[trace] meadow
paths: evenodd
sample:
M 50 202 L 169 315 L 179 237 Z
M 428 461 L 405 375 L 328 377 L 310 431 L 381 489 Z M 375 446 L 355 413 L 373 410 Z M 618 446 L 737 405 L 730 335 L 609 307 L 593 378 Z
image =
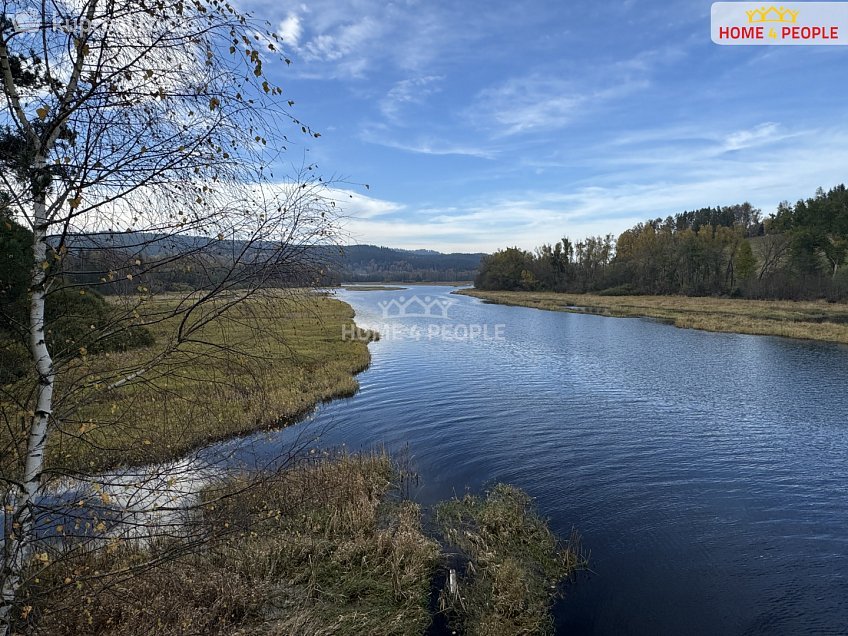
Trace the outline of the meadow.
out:
M 605 296 L 594 294 L 575 294 L 547 292 L 501 291 L 484 291 L 473 289 L 463 289 L 454 293 L 470 296 L 492 303 L 528 307 L 546 310 L 594 314 L 615 317 L 647 317 L 661 320 L 678 327 L 720 332 L 777 336 L 848 344 L 848 305 L 822 301 L 805 301 L 748 300 L 731 298 L 675 296 Z

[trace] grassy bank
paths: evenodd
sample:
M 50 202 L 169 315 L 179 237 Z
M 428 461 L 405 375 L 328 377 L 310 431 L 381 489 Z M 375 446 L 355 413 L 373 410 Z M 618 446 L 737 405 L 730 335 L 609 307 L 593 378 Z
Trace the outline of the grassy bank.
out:
M 355 330 L 352 307 L 335 299 L 299 292 L 246 301 L 194 334 L 193 341 L 157 360 L 157 355 L 166 348 L 176 329 L 175 319 L 152 325 L 156 345 L 126 352 L 84 356 L 64 369 L 57 382 L 57 427 L 48 450 L 48 465 L 90 472 L 122 465 L 157 463 L 177 458 L 190 450 L 238 434 L 276 427 L 298 418 L 321 401 L 352 394 L 359 388 L 354 376 L 371 362 L 366 338 L 343 338 Z M 145 370 L 133 383 L 109 391 L 103 386 L 121 370 L 131 371 Z M 147 315 L 172 307 L 180 297 L 163 295 L 152 299 L 143 307 Z M 9 422 L 25 417 L 24 413 L 6 413 Z M 8 436 L 14 429 L 5 426 L 0 435 Z M 18 452 L 23 452 L 24 438 L 17 440 Z
M 398 474 L 385 454 L 314 459 L 267 478 L 260 487 L 244 489 L 238 481 L 231 483 L 232 496 L 221 501 L 221 492 L 210 494 L 217 504 L 206 507 L 201 521 L 215 537 L 202 548 L 125 577 L 121 571 L 167 551 L 168 545 L 155 545 L 148 553 L 126 548 L 115 554 L 82 555 L 57 567 L 52 580 L 61 588 L 40 607 L 42 633 L 57 635 L 128 636 L 158 634 L 254 635 L 263 634 L 358 635 L 421 635 L 431 620 L 428 610 L 431 577 L 439 554 L 438 545 L 422 533 L 418 505 L 391 497 L 396 490 Z
M 124 545 L 106 553 L 80 554 L 60 562 L 40 585 L 57 591 L 43 597 L 29 612 L 43 633 L 55 635 L 129 636 L 159 634 L 253 635 L 274 634 L 409 636 L 425 634 L 434 617 L 453 634 L 517 636 L 551 633 L 550 607 L 559 583 L 584 564 L 575 543 L 561 544 L 535 512 L 529 496 L 514 487 L 498 485 L 485 497 L 466 496 L 439 505 L 436 516 L 443 544 L 423 532 L 420 506 L 402 498 L 402 474 L 385 454 L 313 457 L 265 479 L 260 487 L 245 488 L 239 479 L 229 484 L 230 497 L 213 492 L 200 520 L 213 538 L 202 547 L 183 554 L 163 539 L 146 551 Z M 450 588 L 449 565 L 460 569 Z M 153 557 L 171 554 L 159 563 L 143 567 Z
M 27 626 L 49 635 L 89 634 L 93 636 L 199 634 L 423 635 L 433 620 L 470 634 L 498 633 L 507 636 L 550 631 L 549 609 L 559 581 L 581 565 L 573 544 L 560 544 L 534 510 L 528 496 L 512 487 L 498 486 L 485 498 L 466 497 L 440 506 L 433 534 L 424 533 L 421 508 L 403 497 L 403 474 L 387 455 L 308 454 L 275 473 L 252 473 L 206 483 L 195 508 L 181 510 L 179 525 L 156 527 L 156 517 L 129 516 L 111 535 L 109 512 L 125 505 L 95 485 L 89 498 L 81 497 L 73 510 L 86 521 L 55 526 L 69 543 L 48 546 L 34 558 L 19 618 L 22 633 Z M 49 450 L 49 463 L 91 472 L 119 465 L 163 462 L 212 441 L 290 421 L 319 401 L 356 391 L 354 373 L 369 364 L 367 338 L 342 338 L 354 329 L 352 308 L 331 298 L 301 294 L 252 300 L 196 334 L 196 342 L 161 360 L 143 382 L 92 394 L 76 410 L 57 417 L 60 427 Z M 120 369 L 147 368 L 146 361 L 165 348 L 175 325 L 163 322 L 154 329 L 157 345 L 128 352 L 83 356 L 63 377 L 67 383 Z M 171 307 L 178 298 L 163 296 L 152 300 L 147 312 Z M 457 584 L 438 598 L 451 567 L 460 569 Z M 135 529 L 151 539 L 136 541 Z M 164 502 L 163 511 L 180 504 Z
M 721 332 L 780 336 L 848 344 L 848 305 L 823 302 L 765 301 L 703 297 L 661 296 L 604 296 L 588 294 L 564 294 L 548 292 L 492 292 L 463 288 L 455 293 L 476 297 L 492 303 L 520 306 L 556 311 L 596 314 L 617 317 L 648 317 L 662 320 L 679 327 Z

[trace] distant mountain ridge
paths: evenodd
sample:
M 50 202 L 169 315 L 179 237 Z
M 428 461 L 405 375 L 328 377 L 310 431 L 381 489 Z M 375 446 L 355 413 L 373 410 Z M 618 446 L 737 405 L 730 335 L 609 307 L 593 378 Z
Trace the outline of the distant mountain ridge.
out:
M 474 279 L 479 268 L 484 253 L 453 253 L 447 254 L 427 249 L 408 250 L 370 245 L 354 245 L 341 248 L 344 252 L 339 256 L 338 264 L 343 280 L 349 282 L 424 282 L 469 281 Z
M 305 258 L 310 261 L 323 263 L 324 279 L 325 284 L 339 284 L 343 282 L 427 282 L 472 281 L 477 274 L 484 253 L 444 253 L 428 249 L 413 250 L 365 244 L 344 246 L 311 246 L 303 249 Z M 151 233 L 123 232 L 106 232 L 108 233 L 70 235 L 66 237 L 66 247 L 72 254 L 93 256 L 97 253 L 111 252 L 142 259 L 161 259 L 180 252 L 199 250 L 223 263 L 234 253 L 238 253 L 245 245 L 244 241 L 183 235 L 159 235 Z M 269 245 L 258 243 L 254 247 L 258 250 Z M 52 244 L 58 245 L 58 237 L 53 237 Z

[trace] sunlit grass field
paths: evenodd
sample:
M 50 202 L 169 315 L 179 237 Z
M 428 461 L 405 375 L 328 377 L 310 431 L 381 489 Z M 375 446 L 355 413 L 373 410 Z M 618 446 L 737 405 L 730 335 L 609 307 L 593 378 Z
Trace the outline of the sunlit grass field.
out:
M 352 395 L 359 387 L 354 375 L 370 363 L 367 341 L 370 335 L 355 328 L 351 306 L 334 299 L 304 292 L 288 293 L 247 300 L 197 331 L 190 342 L 158 359 L 174 336 L 178 319 L 170 319 L 150 327 L 156 338 L 155 346 L 118 353 L 85 356 L 66 367 L 57 379 L 55 426 L 48 451 L 48 466 L 87 472 L 121 466 L 173 460 L 192 449 L 235 435 L 286 425 L 320 402 L 338 396 Z M 152 297 L 142 308 L 146 316 L 179 303 L 180 295 Z M 121 374 L 143 370 L 135 381 L 111 390 L 105 388 Z M 6 416 L 13 422 L 27 417 L 24 412 Z M 24 437 L 17 442 L 18 452 L 23 452 Z M 9 426 L 1 434 L 10 435 Z M 363 337 L 350 338 L 354 332 Z
M 370 359 L 366 341 L 343 336 L 355 329 L 352 308 L 338 300 L 305 293 L 280 297 L 249 300 L 204 328 L 195 338 L 205 342 L 189 345 L 156 367 L 153 381 L 118 390 L 79 410 L 79 428 L 92 427 L 85 437 L 88 444 L 71 444 L 71 453 L 91 463 L 108 465 L 177 457 L 189 449 L 239 434 L 289 423 L 320 402 L 339 396 L 352 395 L 359 387 L 354 375 L 368 366 Z M 134 369 L 153 352 L 137 350 L 92 362 Z M 165 323 L 154 330 L 158 342 L 164 343 L 173 331 L 173 324 Z
M 523 306 L 547 310 L 597 314 L 618 317 L 649 317 L 666 321 L 678 327 L 710 331 L 777 336 L 833 342 L 848 344 L 848 305 L 823 302 L 768 301 L 701 297 L 666 296 L 604 296 L 588 294 L 565 294 L 549 292 L 497 292 L 466 289 L 455 292 L 499 304 Z

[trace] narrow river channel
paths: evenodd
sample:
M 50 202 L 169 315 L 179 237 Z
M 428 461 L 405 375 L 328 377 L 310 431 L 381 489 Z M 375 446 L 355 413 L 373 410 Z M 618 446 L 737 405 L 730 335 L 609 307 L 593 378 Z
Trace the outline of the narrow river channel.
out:
M 592 573 L 582 575 L 556 607 L 557 633 L 626 634 L 848 634 L 848 347 L 784 339 L 683 330 L 644 319 L 618 319 L 485 304 L 477 299 L 453 295 L 444 287 L 413 287 L 400 291 L 342 291 L 337 295 L 355 308 L 359 325 L 379 329 L 385 337 L 372 345 L 373 365 L 359 376 L 361 390 L 356 396 L 321 406 L 310 419 L 281 433 L 256 437 L 249 453 L 273 455 L 294 436 L 320 435 L 316 446 L 346 445 L 354 449 L 384 445 L 393 452 L 407 449 L 422 480 L 416 497 L 424 503 L 503 481 L 526 488 L 560 534 L 578 528 L 590 553 Z

